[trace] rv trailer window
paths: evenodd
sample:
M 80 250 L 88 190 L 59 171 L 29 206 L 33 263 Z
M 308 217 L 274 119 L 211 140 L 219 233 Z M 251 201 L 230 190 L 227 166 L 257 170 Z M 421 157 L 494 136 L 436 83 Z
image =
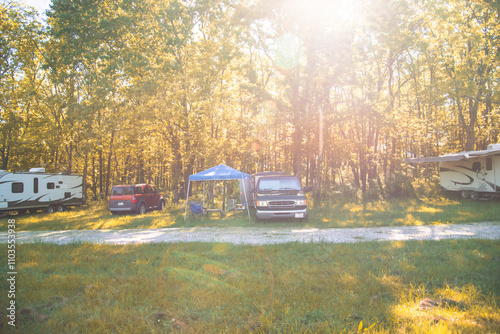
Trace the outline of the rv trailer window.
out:
M 12 193 L 23 193 L 24 189 L 24 184 L 21 182 L 13 182 L 12 185 Z
M 494 169 L 492 167 L 492 158 L 486 158 L 486 170 L 490 171 L 490 170 Z
M 47 189 L 54 189 L 55 188 L 55 184 L 53 182 L 49 182 L 48 184 L 47 182 Z
M 39 186 L 38 182 L 38 178 L 34 178 L 34 190 L 33 190 L 35 194 L 38 193 L 38 186 Z
M 481 163 L 479 162 L 473 162 L 472 166 L 472 170 L 475 172 L 480 172 L 481 170 Z

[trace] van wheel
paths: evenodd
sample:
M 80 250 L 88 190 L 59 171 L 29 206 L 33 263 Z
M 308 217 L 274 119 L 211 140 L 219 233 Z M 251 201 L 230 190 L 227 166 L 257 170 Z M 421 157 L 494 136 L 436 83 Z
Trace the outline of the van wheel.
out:
M 138 210 L 139 214 L 141 214 L 142 215 L 146 213 L 146 207 L 144 203 L 141 203 L 139 206 L 139 212 Z
M 55 209 L 57 212 L 63 212 L 64 210 L 64 208 L 62 204 L 58 204 Z
M 470 198 L 475 201 L 478 201 L 480 198 L 480 194 L 479 192 L 471 191 L 470 194 Z
M 53 206 L 50 206 L 46 207 L 45 212 L 49 214 L 55 213 L 54 212 L 54 208 Z

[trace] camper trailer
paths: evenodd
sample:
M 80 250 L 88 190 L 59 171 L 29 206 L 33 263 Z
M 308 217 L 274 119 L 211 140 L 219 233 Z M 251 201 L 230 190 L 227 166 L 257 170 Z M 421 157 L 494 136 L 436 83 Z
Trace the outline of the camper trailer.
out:
M 83 181 L 82 176 L 78 175 L 58 174 L 53 174 L 45 173 L 45 168 L 33 168 L 28 172 L 14 172 L 0 171 L 0 214 L 11 211 L 24 212 L 28 210 L 44 210 L 49 213 L 56 211 L 62 212 L 65 207 L 83 205 L 85 201 L 83 194 Z
M 497 196 L 500 196 L 500 144 L 492 144 L 487 147 L 487 150 L 462 152 L 435 157 L 424 157 L 405 159 L 407 163 L 439 162 L 441 187 L 443 191 L 459 192 L 464 199 L 470 198 L 474 200 L 485 199 L 493 199 Z

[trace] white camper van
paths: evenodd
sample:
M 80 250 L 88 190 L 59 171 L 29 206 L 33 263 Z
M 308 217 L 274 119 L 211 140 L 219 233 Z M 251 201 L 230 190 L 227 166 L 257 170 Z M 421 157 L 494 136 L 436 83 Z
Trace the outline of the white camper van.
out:
M 27 210 L 38 210 L 42 209 L 49 213 L 56 211 L 62 212 L 65 207 L 83 205 L 85 201 L 83 194 L 83 181 L 82 176 L 78 175 L 58 174 L 53 174 L 45 173 L 45 168 L 33 168 L 28 172 L 14 172 L 0 171 L 0 213 L 12 211 L 24 212 Z
M 500 144 L 492 144 L 487 147 L 487 150 L 462 152 L 435 157 L 426 157 L 406 159 L 407 163 L 435 162 L 439 162 L 440 172 L 440 181 L 442 189 L 446 191 L 460 192 L 463 198 L 470 198 L 474 200 L 485 199 L 492 199 L 500 195 Z

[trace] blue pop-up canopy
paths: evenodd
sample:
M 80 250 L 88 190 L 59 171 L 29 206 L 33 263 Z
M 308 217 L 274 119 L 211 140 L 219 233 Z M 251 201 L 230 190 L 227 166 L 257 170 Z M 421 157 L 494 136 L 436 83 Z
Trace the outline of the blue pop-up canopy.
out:
M 213 167 L 201 172 L 189 176 L 188 188 L 187 192 L 186 201 L 185 218 L 186 220 L 187 210 L 189 199 L 190 185 L 191 181 L 216 181 L 233 180 L 237 180 L 250 179 L 250 175 L 237 170 L 227 166 L 220 164 L 220 165 Z M 246 192 L 244 188 L 243 190 L 245 196 L 246 206 L 249 218 L 250 216 L 248 205 L 248 201 L 246 197 Z M 245 182 L 240 182 L 243 186 L 245 188 Z
M 202 181 L 223 180 L 232 180 L 249 179 L 250 175 L 239 171 L 227 166 L 221 164 L 196 174 L 190 175 L 189 177 L 189 181 Z

